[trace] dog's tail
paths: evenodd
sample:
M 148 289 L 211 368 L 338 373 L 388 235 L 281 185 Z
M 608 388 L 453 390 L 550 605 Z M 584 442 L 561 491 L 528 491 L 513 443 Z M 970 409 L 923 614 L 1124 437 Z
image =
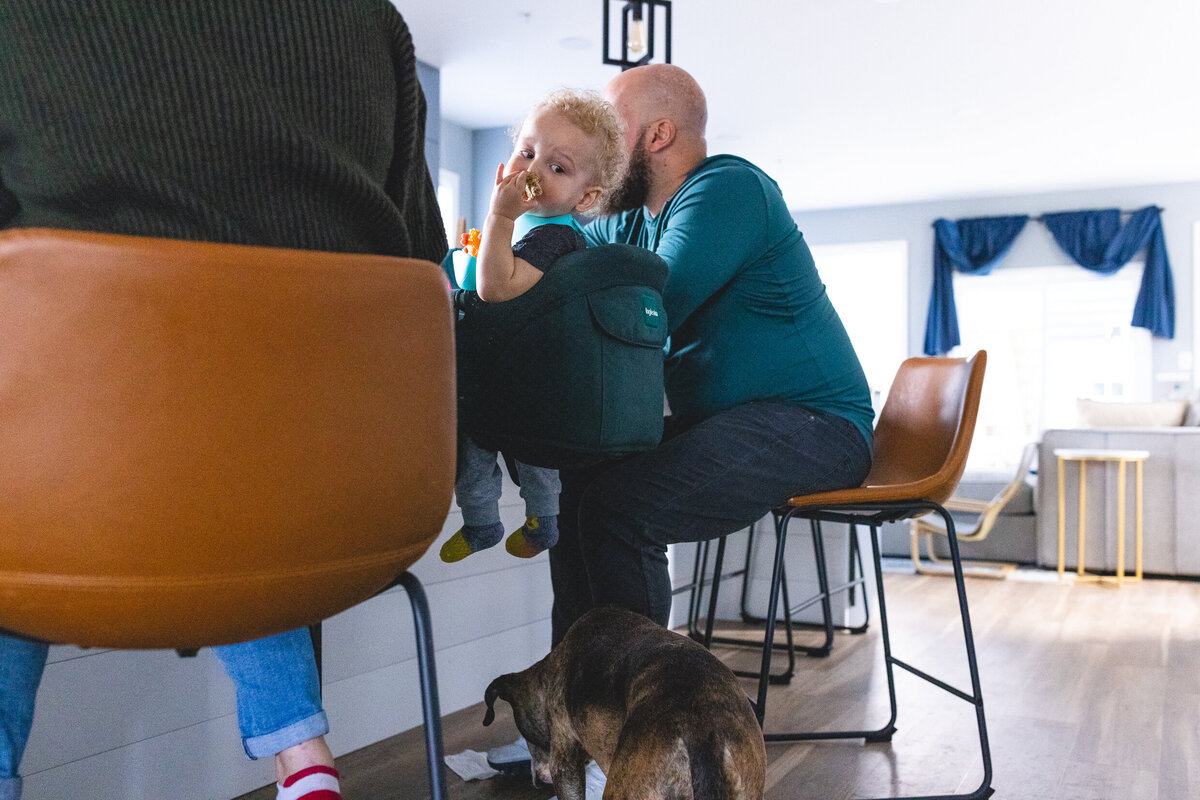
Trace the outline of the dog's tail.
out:
M 743 778 L 744 770 L 722 734 L 713 730 L 704 740 L 685 745 L 682 740 L 678 743 L 685 748 L 690 773 L 692 796 L 696 800 L 756 800 L 761 797 L 761 789 L 746 785 Z
M 495 717 L 494 704 L 497 699 L 502 699 L 511 702 L 512 695 L 508 685 L 512 677 L 509 673 L 498 677 L 491 682 L 485 691 L 486 710 L 483 725 L 488 726 L 492 723 Z

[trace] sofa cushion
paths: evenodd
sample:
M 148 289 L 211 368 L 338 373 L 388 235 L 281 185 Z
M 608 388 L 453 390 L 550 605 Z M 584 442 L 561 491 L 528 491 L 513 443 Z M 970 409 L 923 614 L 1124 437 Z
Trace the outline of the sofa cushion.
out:
M 1081 399 L 1077 400 L 1079 423 L 1082 427 L 1093 428 L 1170 427 L 1176 427 L 1182 424 L 1191 404 L 1186 400 L 1176 400 L 1157 402 L 1110 402 Z
M 1198 392 L 1191 398 L 1186 415 L 1182 424 L 1190 427 L 1200 426 L 1200 391 L 1196 391 Z

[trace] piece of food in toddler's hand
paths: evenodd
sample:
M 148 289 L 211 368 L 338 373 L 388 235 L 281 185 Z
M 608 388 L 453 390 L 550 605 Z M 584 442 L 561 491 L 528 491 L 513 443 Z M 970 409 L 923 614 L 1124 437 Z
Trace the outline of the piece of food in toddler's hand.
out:
M 529 172 L 526 177 L 525 184 L 525 197 L 527 201 L 532 200 L 542 193 L 542 189 L 540 185 L 540 180 L 535 173 Z

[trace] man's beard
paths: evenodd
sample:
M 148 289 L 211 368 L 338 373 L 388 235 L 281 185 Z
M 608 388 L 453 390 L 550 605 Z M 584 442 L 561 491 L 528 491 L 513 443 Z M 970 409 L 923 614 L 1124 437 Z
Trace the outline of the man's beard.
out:
M 650 175 L 648 154 L 643 142 L 640 141 L 631 154 L 626 174 L 620 185 L 612 192 L 605 205 L 605 213 L 612 214 L 638 209 L 645 205 L 650 189 Z

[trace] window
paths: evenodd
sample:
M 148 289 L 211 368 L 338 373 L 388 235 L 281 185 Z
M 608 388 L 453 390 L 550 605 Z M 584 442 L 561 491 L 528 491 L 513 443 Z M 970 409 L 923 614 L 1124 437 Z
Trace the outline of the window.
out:
M 1148 401 L 1152 395 L 1151 337 L 1148 331 L 1128 325 L 1140 283 L 1142 264 L 1132 262 L 1113 275 L 1102 276 L 1074 265 L 1027 268 L 998 268 L 988 276 L 953 275 L 961 343 L 950 355 L 968 356 L 980 349 L 988 350 L 988 364 L 977 426 L 968 463 L 969 471 L 1010 471 L 1015 467 L 1025 443 L 1039 439 L 1044 429 L 1076 426 L 1078 399 Z
M 817 246 L 811 248 L 819 272 L 831 300 L 845 326 L 865 371 L 877 414 L 900 364 L 908 355 L 908 296 L 907 277 L 908 265 L 907 242 L 900 240 Z
M 443 168 L 438 171 L 437 201 L 449 244 L 452 248 L 458 246 L 458 222 L 461 215 L 460 206 L 460 176 L 455 172 Z

